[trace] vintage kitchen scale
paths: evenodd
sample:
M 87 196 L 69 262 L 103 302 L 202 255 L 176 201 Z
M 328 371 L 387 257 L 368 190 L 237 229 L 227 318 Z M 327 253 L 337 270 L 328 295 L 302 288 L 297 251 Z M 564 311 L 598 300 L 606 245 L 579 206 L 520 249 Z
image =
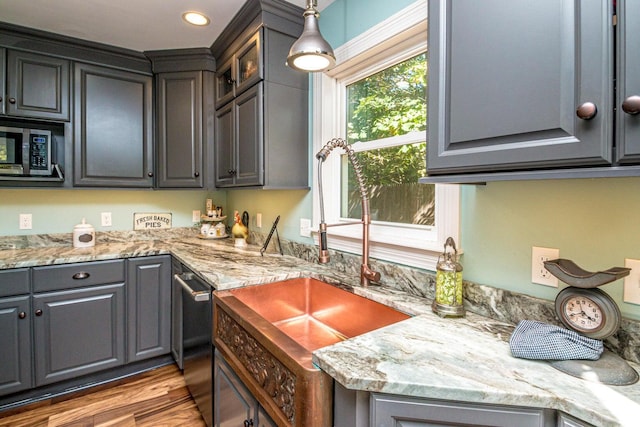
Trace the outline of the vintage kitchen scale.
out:
M 629 275 L 630 268 L 614 267 L 604 271 L 594 272 L 585 271 L 569 259 L 557 259 L 544 262 L 546 269 L 557 278 L 570 286 L 558 293 L 555 302 L 555 310 L 558 317 L 564 326 L 580 334 L 592 339 L 603 340 L 611 336 L 619 329 L 622 318 L 620 310 L 614 300 L 606 293 L 597 287 Z M 637 372 L 622 358 L 606 349 L 598 360 L 559 360 L 550 362 L 553 367 L 563 372 L 583 379 L 611 385 L 630 385 L 638 381 L 639 377 Z

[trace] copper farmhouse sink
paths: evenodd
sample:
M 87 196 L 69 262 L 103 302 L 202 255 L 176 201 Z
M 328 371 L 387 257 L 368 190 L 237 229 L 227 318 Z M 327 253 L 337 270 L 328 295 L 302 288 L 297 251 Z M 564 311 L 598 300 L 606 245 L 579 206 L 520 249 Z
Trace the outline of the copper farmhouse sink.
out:
M 216 347 L 278 425 L 301 426 L 330 426 L 332 422 L 332 378 L 312 365 L 311 353 L 315 350 L 409 318 L 409 316 L 384 305 L 359 296 L 321 281 L 309 278 L 300 278 L 214 293 L 214 340 Z

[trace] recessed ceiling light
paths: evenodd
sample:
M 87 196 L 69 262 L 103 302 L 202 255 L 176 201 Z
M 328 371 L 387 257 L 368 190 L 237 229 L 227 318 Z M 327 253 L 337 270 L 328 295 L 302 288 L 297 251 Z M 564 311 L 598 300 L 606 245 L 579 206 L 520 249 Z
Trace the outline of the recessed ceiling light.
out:
M 210 23 L 210 19 L 202 13 L 198 12 L 189 11 L 184 13 L 182 17 L 185 21 L 191 24 L 199 26 L 205 26 Z

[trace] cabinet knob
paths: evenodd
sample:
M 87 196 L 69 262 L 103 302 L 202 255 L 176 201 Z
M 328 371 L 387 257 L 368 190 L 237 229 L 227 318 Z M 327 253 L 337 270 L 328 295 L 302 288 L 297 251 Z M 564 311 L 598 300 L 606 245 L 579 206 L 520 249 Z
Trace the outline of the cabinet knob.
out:
M 230 169 L 229 168 L 228 173 L 230 176 L 234 176 L 236 174 L 236 170 Z
M 636 115 L 640 113 L 640 96 L 636 95 L 633 95 L 628 97 L 623 101 L 622 106 L 622 110 L 626 113 L 630 115 Z
M 194 177 L 196 177 L 196 178 L 200 176 L 199 172 L 195 171 L 197 172 L 194 172 Z
M 10 99 L 9 97 L 9 102 L 12 104 L 16 104 L 16 98 L 11 97 Z
M 3 100 L 2 96 L 0 96 L 0 102 L 4 101 Z
M 244 427 L 250 427 L 254 425 L 253 420 L 251 419 L 247 419 L 249 420 L 244 420 Z
M 41 309 L 37 309 L 35 312 L 35 315 L 38 316 L 42 316 L 43 312 Z
M 19 319 L 25 319 L 26 317 L 26 313 L 23 311 L 18 314 Z
M 576 113 L 579 118 L 583 120 L 590 120 L 594 118 L 597 114 L 597 108 L 595 104 L 591 102 L 585 102 L 578 107 Z
M 153 177 L 154 173 L 153 175 L 153 172 L 148 172 L 148 177 Z

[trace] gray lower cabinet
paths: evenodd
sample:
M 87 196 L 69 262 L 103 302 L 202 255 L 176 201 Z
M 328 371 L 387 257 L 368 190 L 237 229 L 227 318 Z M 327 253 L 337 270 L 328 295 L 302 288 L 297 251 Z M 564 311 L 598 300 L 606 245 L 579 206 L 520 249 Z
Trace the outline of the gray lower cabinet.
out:
M 35 385 L 39 386 L 77 377 L 109 368 L 125 364 L 125 339 L 126 335 L 125 320 L 125 287 L 124 260 L 115 260 L 33 268 L 32 274 L 33 282 L 34 341 Z
M 214 412 L 213 423 L 214 427 L 234 427 L 243 426 L 276 427 L 276 425 L 265 412 L 261 407 L 257 401 L 221 356 L 216 350 L 214 358 L 214 373 L 213 377 L 214 383 Z
M 10 49 L 6 49 L 6 96 L 4 91 L 0 92 L 0 114 L 5 114 L 12 117 L 44 119 L 64 121 L 69 121 L 70 77 L 70 60 L 44 55 Z M 0 56 L 4 53 L 5 49 L 0 49 Z M 4 87 L 4 78 L 0 88 Z M 0 76 L 5 71 L 3 67 Z
M 427 171 L 429 175 L 581 166 L 608 165 L 613 162 L 613 49 L 612 2 L 608 0 L 587 2 L 555 1 L 498 0 L 489 3 L 472 0 L 429 1 L 429 95 Z M 637 115 L 634 119 L 636 130 L 640 123 Z M 619 5 L 630 5 L 630 1 L 618 1 Z M 638 57 L 638 49 L 631 54 Z M 637 39 L 635 31 L 630 38 Z
M 170 353 L 171 325 L 171 257 L 167 255 L 139 258 L 127 260 L 127 361 L 132 362 L 146 359 Z
M 336 382 L 334 386 L 334 427 L 410 427 L 460 426 L 525 427 L 551 427 L 556 425 L 556 410 L 488 404 L 481 404 L 393 395 L 348 390 Z
M 32 325 L 33 313 L 31 309 L 29 269 L 16 269 L 12 270 L 0 271 L 0 396 L 32 388 Z
M 105 187 L 152 187 L 154 182 L 152 76 L 105 67 L 81 63 L 75 63 L 74 163 L 74 186 Z
M 378 427 L 390 427 L 401 426 L 424 427 L 460 425 L 468 426 L 519 427 L 541 427 L 552 426 L 554 421 L 554 411 L 541 409 L 529 408 L 442 401 L 374 394 L 371 397 L 371 425 Z
M 562 412 L 558 412 L 557 427 L 593 427 L 593 425 L 580 420 L 566 414 Z

